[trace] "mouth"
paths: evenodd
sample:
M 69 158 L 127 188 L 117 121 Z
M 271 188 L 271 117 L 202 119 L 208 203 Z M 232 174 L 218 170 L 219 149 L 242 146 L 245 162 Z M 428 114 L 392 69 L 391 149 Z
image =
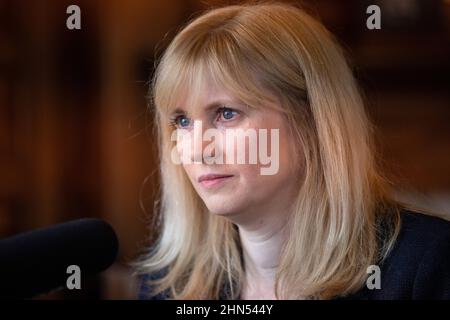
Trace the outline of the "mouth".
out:
M 215 186 L 217 186 L 227 181 L 231 178 L 233 177 L 233 175 L 213 174 L 205 174 L 207 175 L 202 175 L 198 178 L 198 182 L 203 186 L 209 188 Z

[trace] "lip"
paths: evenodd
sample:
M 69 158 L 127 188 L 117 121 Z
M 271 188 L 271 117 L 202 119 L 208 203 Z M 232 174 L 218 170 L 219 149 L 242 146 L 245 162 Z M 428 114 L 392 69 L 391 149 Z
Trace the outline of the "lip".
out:
M 198 182 L 204 186 L 205 187 L 212 187 L 222 183 L 226 181 L 230 178 L 234 176 L 233 175 L 221 174 L 205 174 L 207 175 L 202 175 L 198 178 Z

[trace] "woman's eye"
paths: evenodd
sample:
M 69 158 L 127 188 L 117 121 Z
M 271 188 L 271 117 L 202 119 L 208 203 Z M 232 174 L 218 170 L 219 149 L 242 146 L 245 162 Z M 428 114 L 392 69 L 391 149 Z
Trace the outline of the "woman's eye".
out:
M 230 108 L 225 107 L 220 109 L 219 110 L 220 119 L 223 119 L 224 121 L 228 121 L 233 119 L 234 118 L 238 115 L 238 112 Z
M 179 115 L 181 116 L 177 116 L 174 121 L 177 127 L 181 128 L 185 128 L 189 127 L 190 123 L 190 119 L 183 115 Z

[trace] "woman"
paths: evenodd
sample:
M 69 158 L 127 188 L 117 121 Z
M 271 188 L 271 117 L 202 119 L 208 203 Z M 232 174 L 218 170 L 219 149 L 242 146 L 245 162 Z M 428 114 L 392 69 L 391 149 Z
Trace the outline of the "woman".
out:
M 160 213 L 162 220 L 160 237 L 139 264 L 139 271 L 143 275 L 140 297 L 144 299 L 305 299 L 366 298 L 371 299 L 450 298 L 450 222 L 407 211 L 390 198 L 387 186 L 376 165 L 370 127 L 357 86 L 340 48 L 325 27 L 300 9 L 288 4 L 271 3 L 230 6 L 209 11 L 189 23 L 173 40 L 159 63 L 152 86 L 153 105 L 156 109 L 156 123 L 160 137 L 161 185 Z M 270 161 L 231 161 L 222 161 L 231 154 L 262 155 L 263 146 L 272 152 Z M 249 136 L 227 135 L 240 131 L 250 132 Z M 251 142 L 256 135 L 258 146 Z M 205 136 L 204 129 L 213 133 Z

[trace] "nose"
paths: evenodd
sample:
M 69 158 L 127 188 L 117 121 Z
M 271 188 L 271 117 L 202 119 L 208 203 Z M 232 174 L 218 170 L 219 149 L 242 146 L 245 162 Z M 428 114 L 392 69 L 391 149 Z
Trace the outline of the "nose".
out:
M 194 127 L 190 134 L 192 135 L 192 144 L 191 159 L 193 163 L 200 164 L 206 163 L 207 164 L 211 164 L 217 160 L 216 157 L 221 155 L 221 144 L 222 138 L 220 132 L 216 128 L 212 127 L 206 127 L 204 122 L 198 120 L 194 122 Z M 220 164 L 220 161 L 216 162 Z
M 191 159 L 193 163 L 198 164 L 203 163 L 203 152 L 204 148 L 203 129 L 203 124 L 201 120 L 195 120 L 194 123 L 194 127 L 190 134 L 191 134 L 191 139 L 192 143 L 191 148 Z

